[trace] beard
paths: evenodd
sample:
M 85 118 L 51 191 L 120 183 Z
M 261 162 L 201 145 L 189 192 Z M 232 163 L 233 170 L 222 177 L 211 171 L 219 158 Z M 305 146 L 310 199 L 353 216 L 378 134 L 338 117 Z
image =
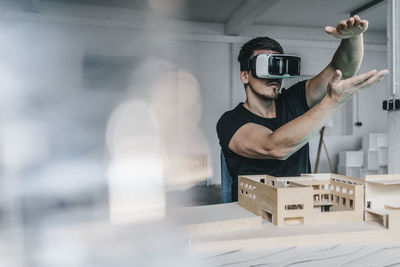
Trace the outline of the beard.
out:
M 277 99 L 278 98 L 278 94 L 274 94 L 268 95 L 260 94 L 256 92 L 255 93 L 256 96 L 264 101 L 273 101 Z
M 277 99 L 279 95 L 279 93 L 280 87 L 272 90 L 270 94 L 264 94 L 257 92 L 258 91 L 254 89 L 251 84 L 248 84 L 250 88 L 250 89 L 256 97 L 264 101 L 273 101 Z M 278 82 L 281 86 L 281 82 L 277 80 L 271 80 L 273 79 L 267 81 L 269 82 L 267 83 Z

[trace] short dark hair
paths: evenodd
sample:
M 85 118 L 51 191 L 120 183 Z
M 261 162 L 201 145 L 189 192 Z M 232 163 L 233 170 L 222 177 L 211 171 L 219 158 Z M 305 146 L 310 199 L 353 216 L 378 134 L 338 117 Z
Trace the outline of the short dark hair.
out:
M 268 37 L 257 37 L 255 38 L 250 40 L 244 44 L 241 48 L 239 53 L 238 60 L 240 63 L 240 67 L 241 71 L 243 70 L 247 70 L 247 63 L 248 61 L 252 56 L 255 50 L 271 50 L 276 51 L 282 54 L 285 52 L 280 44 L 280 43 Z

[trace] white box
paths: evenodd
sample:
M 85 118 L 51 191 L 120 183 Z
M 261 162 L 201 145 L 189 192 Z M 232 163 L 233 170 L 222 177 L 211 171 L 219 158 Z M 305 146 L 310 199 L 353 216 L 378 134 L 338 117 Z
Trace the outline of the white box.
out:
M 378 148 L 381 147 L 385 147 L 389 146 L 387 144 L 387 134 L 385 133 L 381 133 L 377 134 L 377 144 Z
M 378 152 L 379 151 L 373 150 L 367 150 L 369 151 L 364 151 L 365 155 L 364 160 L 364 168 L 367 170 L 377 170 L 379 169 Z
M 348 167 L 359 167 L 363 166 L 363 151 L 341 151 L 339 154 L 339 165 L 342 165 Z
M 380 147 L 378 151 L 378 162 L 379 166 L 387 166 L 388 164 L 388 148 L 386 147 Z
M 347 176 L 357 178 L 361 178 L 361 167 L 349 167 L 341 165 L 338 165 L 338 174 L 346 175 Z
M 378 148 L 377 143 L 377 139 L 378 135 L 374 133 L 369 133 L 371 134 L 364 135 L 363 138 L 362 143 L 362 147 L 364 151 L 367 150 L 377 150 Z
M 365 180 L 365 176 L 368 175 L 375 175 L 379 174 L 379 170 L 371 170 L 364 169 L 360 170 L 362 171 L 362 176 Z

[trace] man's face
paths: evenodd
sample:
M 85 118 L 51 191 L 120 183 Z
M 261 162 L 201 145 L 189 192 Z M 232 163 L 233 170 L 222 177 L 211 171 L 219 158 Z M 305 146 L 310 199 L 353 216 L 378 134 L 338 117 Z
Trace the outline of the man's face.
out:
M 257 96 L 269 101 L 277 99 L 282 82 L 282 79 L 263 79 L 254 77 L 251 73 L 251 71 L 248 71 L 248 85 L 251 91 Z M 252 58 L 260 54 L 279 54 L 279 52 L 271 50 L 256 50 L 253 54 Z

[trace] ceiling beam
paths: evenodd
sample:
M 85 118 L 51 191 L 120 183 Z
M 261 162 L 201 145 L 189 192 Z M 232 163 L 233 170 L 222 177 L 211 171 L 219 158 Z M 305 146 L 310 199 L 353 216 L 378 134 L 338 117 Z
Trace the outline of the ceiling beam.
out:
M 239 9 L 235 11 L 225 23 L 225 34 L 232 35 L 237 35 L 241 33 L 244 29 L 252 24 L 262 15 L 270 8 L 280 1 L 278 0 L 246 0 L 239 8 Z
M 357 15 L 367 10 L 377 6 L 379 4 L 383 2 L 385 0 L 374 0 L 370 2 L 350 12 L 350 16 L 353 17 L 351 16 Z

